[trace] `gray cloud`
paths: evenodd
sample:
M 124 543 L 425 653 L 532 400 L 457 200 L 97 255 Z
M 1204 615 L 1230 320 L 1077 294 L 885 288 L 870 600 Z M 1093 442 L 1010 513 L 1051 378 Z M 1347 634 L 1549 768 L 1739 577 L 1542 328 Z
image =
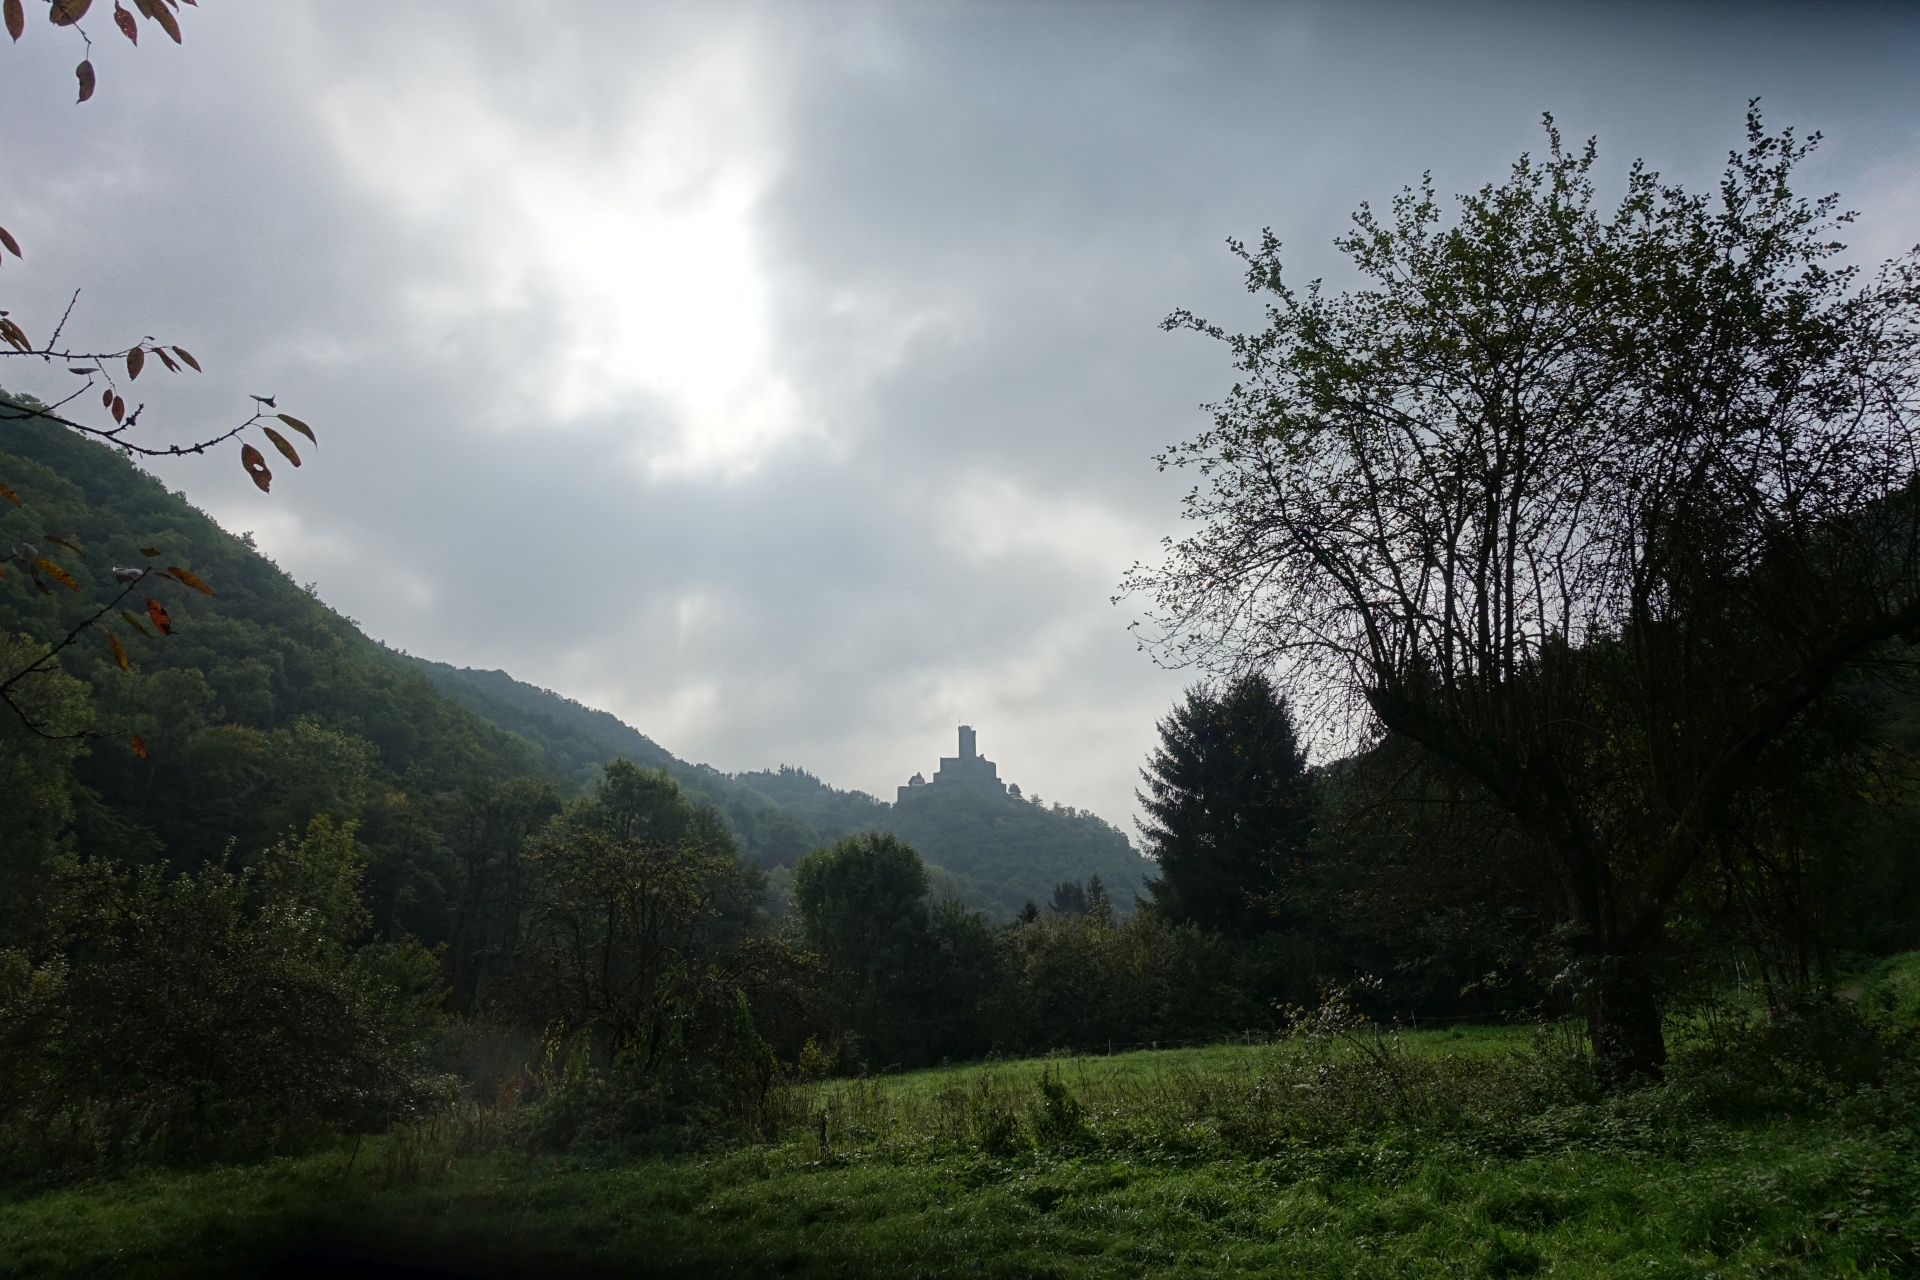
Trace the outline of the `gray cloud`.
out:
M 276 392 L 323 431 L 318 458 L 262 498 L 228 460 L 164 469 L 165 477 L 389 643 L 449 661 L 497 667 L 616 711 L 681 754 L 736 769 L 790 761 L 879 794 L 947 749 L 955 721 L 972 721 L 1005 777 L 1124 822 L 1153 723 L 1188 679 L 1138 655 L 1110 596 L 1124 568 L 1175 529 L 1180 479 L 1156 474 L 1149 455 L 1204 421 L 1197 407 L 1231 381 L 1221 350 L 1155 326 L 1177 305 L 1243 325 L 1258 320 L 1222 240 L 1276 228 L 1303 277 L 1343 278 L 1327 243 L 1360 200 L 1382 201 L 1428 168 L 1447 191 L 1495 180 L 1552 109 L 1572 137 L 1597 133 L 1613 173 L 1635 155 L 1688 182 L 1710 180 L 1756 93 L 1773 119 L 1829 134 L 1812 176 L 1867 211 L 1855 240 L 1876 254 L 1920 238 L 1915 171 L 1920 23 L 1897 8 L 1565 5 L 670 5 L 314 2 L 200 6 L 181 48 L 99 42 L 100 97 L 71 108 L 72 42 L 43 27 L 3 53 L 0 219 L 26 242 L 30 262 L 5 268 L 6 306 L 42 327 L 81 285 L 80 329 L 108 341 L 177 334 L 209 371 L 155 395 L 159 420 L 194 426 L 233 418 L 246 391 Z

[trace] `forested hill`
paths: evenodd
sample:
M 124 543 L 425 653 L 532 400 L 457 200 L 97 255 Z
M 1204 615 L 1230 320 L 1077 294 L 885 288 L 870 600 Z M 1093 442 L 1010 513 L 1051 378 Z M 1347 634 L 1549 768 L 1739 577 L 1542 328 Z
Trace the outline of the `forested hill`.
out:
M 1061 805 L 1048 806 L 970 790 L 928 791 L 902 810 L 862 792 L 835 789 L 803 769 L 789 766 L 728 775 L 703 764 L 687 764 L 617 717 L 494 671 L 467 669 L 411 658 L 443 694 L 546 749 L 557 766 L 582 783 L 589 782 L 603 762 L 623 756 L 649 766 L 667 768 L 684 788 L 708 799 L 726 814 L 748 855 L 768 868 L 790 867 L 812 847 L 869 829 L 890 830 L 915 845 L 925 858 L 952 878 L 939 883 L 1002 920 L 1016 914 L 1029 899 L 1044 906 L 1058 883 L 1100 877 L 1112 900 L 1123 912 L 1142 889 L 1149 864 L 1133 849 L 1123 833 L 1090 812 Z
M 683 787 L 721 810 L 747 857 L 767 867 L 790 867 L 810 849 L 856 831 L 893 828 L 953 876 L 939 883 L 1003 918 L 1030 898 L 1045 904 L 1056 882 L 1100 875 L 1123 908 L 1140 885 L 1142 862 L 1118 831 L 1089 814 L 995 798 L 984 810 L 962 799 L 912 815 L 789 766 L 734 775 L 683 760 L 615 717 L 493 671 L 466 670 L 401 654 L 369 638 L 253 548 L 110 449 L 33 420 L 7 416 L 0 398 L 0 478 L 28 504 L 0 503 L 0 546 L 34 541 L 70 570 L 79 589 L 40 594 L 17 571 L 0 583 L 0 631 L 54 644 L 74 621 L 115 594 L 111 566 L 143 563 L 142 546 L 206 579 L 218 594 L 208 598 L 168 582 L 150 589 L 171 613 L 174 635 L 152 640 L 120 628 L 132 670 L 120 671 L 102 632 L 90 633 L 61 657 L 77 709 L 94 726 L 134 730 L 150 751 L 142 761 L 122 735 L 95 742 L 72 763 L 72 796 L 0 835 L 0 855 L 40 860 L 70 824 L 81 850 L 198 865 L 226 848 L 255 849 L 318 812 L 356 821 L 370 851 L 381 922 L 434 938 L 428 919 L 445 916 L 464 811 L 513 778 L 522 799 L 543 788 L 551 804 L 591 782 L 604 762 L 621 757 L 668 770 Z M 46 542 L 62 536 L 84 550 L 85 560 Z M 17 779 L 10 793 L 23 804 L 31 788 Z M 70 767 L 48 763 L 50 780 Z

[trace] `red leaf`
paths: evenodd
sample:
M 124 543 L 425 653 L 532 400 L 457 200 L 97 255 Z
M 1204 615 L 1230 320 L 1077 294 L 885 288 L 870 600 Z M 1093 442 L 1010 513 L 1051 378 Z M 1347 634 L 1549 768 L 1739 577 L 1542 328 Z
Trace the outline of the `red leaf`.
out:
M 18 507 L 23 505 L 21 499 L 16 495 L 14 491 L 4 484 L 0 482 L 0 497 L 3 497 Z
M 269 491 L 272 477 L 262 454 L 250 444 L 242 444 L 241 460 L 257 487 L 263 492 Z
M 172 372 L 176 373 L 180 370 L 163 347 L 154 347 L 151 352 Z
M 138 757 L 144 760 L 148 758 L 148 752 L 146 746 L 138 734 L 129 732 L 128 736 L 130 747 Z
M 195 574 L 183 568 L 176 566 L 168 566 L 165 572 L 186 586 L 210 596 L 216 595 L 213 589 Z
M 176 345 L 171 350 L 185 363 L 197 372 L 201 371 L 200 365 L 192 355 L 182 348 Z
M 5 0 L 4 11 L 6 28 L 12 39 L 17 42 L 24 32 L 24 14 L 20 0 Z
M 162 603 L 152 597 L 144 597 L 149 617 L 160 634 L 164 636 L 172 634 L 172 625 L 170 616 Z
M 136 346 L 127 353 L 126 362 L 130 380 L 137 379 L 144 365 L 145 359 L 145 354 L 142 348 Z
M 129 663 L 124 649 L 118 638 L 109 632 L 106 637 L 119 667 L 124 671 L 129 670 Z
M 94 70 L 89 60 L 83 60 L 76 69 L 76 75 L 78 82 L 78 94 L 77 103 L 83 103 L 91 98 L 94 92 L 96 83 Z
M 116 422 L 123 421 L 125 408 L 123 400 L 119 396 L 115 396 L 112 403 L 111 410 L 113 416 Z
M 91 0 L 55 0 L 49 15 L 52 22 L 56 25 L 72 25 L 84 17 L 91 4 Z
M 113 393 L 110 388 L 103 391 L 102 399 L 103 407 L 111 411 L 113 399 Z
M 138 28 L 133 16 L 117 3 L 114 10 L 114 21 L 121 32 L 132 42 L 137 46 L 138 38 Z
M 0 243 L 18 258 L 23 256 L 14 237 L 2 227 L 0 227 Z M 10 3 L 18 4 L 18 0 L 9 0 Z

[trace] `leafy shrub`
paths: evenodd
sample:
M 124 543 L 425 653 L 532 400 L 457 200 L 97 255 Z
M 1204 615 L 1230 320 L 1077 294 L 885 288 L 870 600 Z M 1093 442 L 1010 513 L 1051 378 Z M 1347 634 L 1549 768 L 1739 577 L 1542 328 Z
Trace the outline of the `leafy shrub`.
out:
M 361 963 L 346 942 L 365 922 L 357 892 L 361 866 L 350 827 L 335 830 L 325 818 L 314 820 L 303 839 L 280 843 L 244 871 L 217 865 L 174 877 L 153 866 L 129 872 L 102 861 L 67 862 L 58 870 L 42 937 L 34 949 L 14 949 L 0 966 L 0 1170 L 15 1174 L 82 1168 L 144 1156 L 168 1159 L 246 1154 L 296 1144 L 325 1130 L 378 1130 L 414 1112 L 432 1092 L 406 1047 L 410 1022 L 418 1016 L 392 975 L 418 969 L 418 956 L 393 946 Z

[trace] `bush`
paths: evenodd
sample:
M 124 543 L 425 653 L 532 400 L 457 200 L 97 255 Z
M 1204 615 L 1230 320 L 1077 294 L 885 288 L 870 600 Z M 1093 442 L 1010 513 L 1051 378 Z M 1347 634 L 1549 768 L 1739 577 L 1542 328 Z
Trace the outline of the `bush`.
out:
M 411 1114 L 431 1092 L 406 1048 L 418 1007 L 393 977 L 420 967 L 403 946 L 360 961 L 346 942 L 364 923 L 357 893 L 361 865 L 349 827 L 336 830 L 322 817 L 301 840 L 281 843 L 244 871 L 217 865 L 174 877 L 153 866 L 130 872 L 103 861 L 69 861 L 58 869 L 38 946 L 8 951 L 0 968 L 0 1171 L 13 1176 L 78 1170 L 140 1158 L 176 1159 L 240 1156 L 297 1145 L 329 1131 L 375 1131 Z

